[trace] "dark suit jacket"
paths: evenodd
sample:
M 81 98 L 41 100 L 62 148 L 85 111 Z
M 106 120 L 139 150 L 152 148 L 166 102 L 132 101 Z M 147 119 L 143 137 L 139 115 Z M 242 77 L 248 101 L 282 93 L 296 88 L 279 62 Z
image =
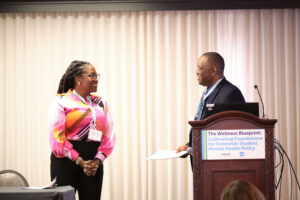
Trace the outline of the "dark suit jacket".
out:
M 225 77 L 224 78 L 218 85 L 211 94 L 207 97 L 205 101 L 205 105 L 208 104 L 227 103 L 241 103 L 245 102 L 245 100 L 241 92 L 238 87 L 237 87 L 228 81 L 227 81 Z M 188 146 L 192 146 L 192 131 L 190 131 L 189 140 Z M 204 108 L 200 120 L 205 119 L 206 117 L 205 109 Z

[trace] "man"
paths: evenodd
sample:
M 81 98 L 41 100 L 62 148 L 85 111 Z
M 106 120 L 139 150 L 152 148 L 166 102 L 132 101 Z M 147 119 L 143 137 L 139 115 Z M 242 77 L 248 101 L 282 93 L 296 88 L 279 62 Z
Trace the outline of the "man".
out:
M 199 106 L 194 120 L 201 120 L 206 118 L 206 114 L 204 108 L 206 104 L 229 103 L 246 102 L 240 90 L 234 85 L 227 81 L 224 75 L 224 68 L 225 64 L 222 56 L 215 52 L 206 52 L 200 57 L 197 62 L 197 69 L 196 73 L 199 84 L 207 87 L 207 90 L 203 94 L 201 98 Z M 176 150 L 176 152 L 186 151 L 188 148 L 192 146 L 192 131 L 190 131 L 189 139 L 189 143 L 179 146 Z

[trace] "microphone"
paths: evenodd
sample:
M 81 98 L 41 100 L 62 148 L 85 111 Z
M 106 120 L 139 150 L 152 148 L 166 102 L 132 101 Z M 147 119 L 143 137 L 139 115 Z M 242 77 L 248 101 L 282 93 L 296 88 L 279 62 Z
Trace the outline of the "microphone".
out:
M 263 100 L 262 99 L 257 85 L 254 85 L 254 87 L 257 91 L 259 95 L 260 100 L 262 104 L 263 113 L 262 114 L 262 118 L 266 118 L 266 116 L 264 112 L 264 107 Z

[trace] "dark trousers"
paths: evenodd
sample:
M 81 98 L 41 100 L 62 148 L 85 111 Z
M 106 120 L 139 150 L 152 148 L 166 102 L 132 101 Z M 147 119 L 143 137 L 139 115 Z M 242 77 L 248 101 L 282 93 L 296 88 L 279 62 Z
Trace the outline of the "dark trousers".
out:
M 103 177 L 103 165 L 100 165 L 97 171 L 95 176 L 88 176 L 84 173 L 82 168 L 73 161 L 68 158 L 56 158 L 52 152 L 51 157 L 51 181 L 56 177 L 57 181 L 57 185 L 60 186 L 70 185 L 75 188 L 76 191 L 78 191 L 79 199 L 82 200 L 98 200 L 101 198 L 101 194 Z M 97 149 L 100 144 L 101 143 L 97 142 L 69 141 L 73 144 L 73 147 L 79 154 L 84 160 L 93 160 L 97 152 Z

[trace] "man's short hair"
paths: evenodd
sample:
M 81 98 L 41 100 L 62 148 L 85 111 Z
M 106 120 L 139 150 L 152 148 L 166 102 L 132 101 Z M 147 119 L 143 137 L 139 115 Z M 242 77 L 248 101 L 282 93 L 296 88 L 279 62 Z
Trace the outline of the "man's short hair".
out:
M 216 52 L 207 52 L 202 55 L 202 56 L 206 56 L 208 58 L 208 62 L 211 64 L 216 64 L 217 66 L 217 70 L 220 75 L 223 75 L 225 66 L 225 64 L 224 60 L 222 56 Z

